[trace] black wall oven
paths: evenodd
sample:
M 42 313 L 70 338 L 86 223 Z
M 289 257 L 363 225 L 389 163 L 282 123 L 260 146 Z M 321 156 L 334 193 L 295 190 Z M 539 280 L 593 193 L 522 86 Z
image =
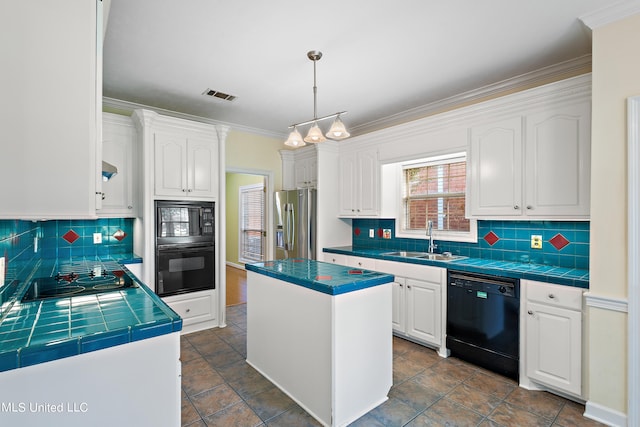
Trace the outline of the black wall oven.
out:
M 215 206 L 213 202 L 171 201 L 156 201 L 155 205 L 156 249 L 156 293 L 160 296 L 167 296 L 202 290 L 215 289 L 215 244 L 214 221 Z

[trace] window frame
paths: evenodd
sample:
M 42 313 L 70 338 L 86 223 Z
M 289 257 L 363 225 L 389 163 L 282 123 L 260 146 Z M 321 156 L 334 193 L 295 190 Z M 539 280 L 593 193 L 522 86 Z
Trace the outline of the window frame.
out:
M 258 183 L 254 184 L 244 185 L 238 188 L 238 241 L 238 261 L 244 263 L 251 263 L 264 261 L 266 258 L 266 253 L 267 249 L 266 244 L 266 236 L 265 238 L 267 224 L 266 211 L 266 191 L 264 183 Z M 243 193 L 258 190 L 263 193 L 262 204 L 262 223 L 261 248 L 261 259 L 247 258 L 245 255 L 244 232 L 244 219 L 245 207 L 243 201 Z
M 396 238 L 407 238 L 428 240 L 425 230 L 404 230 L 405 217 L 404 212 L 404 200 L 403 196 L 405 191 L 404 172 L 407 169 L 440 164 L 457 162 L 463 159 L 467 162 L 468 168 L 468 158 L 466 152 L 457 152 L 448 154 L 431 156 L 423 158 L 404 161 L 397 164 L 396 172 L 397 188 L 397 215 L 395 235 Z M 465 232 L 455 231 L 433 230 L 433 236 L 434 240 L 477 243 L 477 220 L 471 218 L 469 221 L 469 231 Z M 469 203 L 468 182 L 465 182 L 465 206 Z

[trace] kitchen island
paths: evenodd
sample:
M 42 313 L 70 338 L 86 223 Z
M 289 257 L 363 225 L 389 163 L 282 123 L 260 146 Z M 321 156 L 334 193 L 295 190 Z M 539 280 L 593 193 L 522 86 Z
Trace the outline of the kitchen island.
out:
M 304 259 L 287 259 L 247 265 L 247 362 L 288 395 L 310 414 L 325 426 L 342 426 L 350 423 L 385 401 L 392 384 L 392 275 Z

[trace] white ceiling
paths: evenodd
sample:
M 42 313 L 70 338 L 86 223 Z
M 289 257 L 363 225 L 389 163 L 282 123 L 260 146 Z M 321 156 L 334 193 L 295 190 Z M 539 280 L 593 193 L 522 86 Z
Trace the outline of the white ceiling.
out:
M 362 129 L 381 119 L 458 94 L 591 53 L 591 31 L 577 18 L 615 3 L 611 0 L 354 0 L 313 2 L 289 0 L 112 0 L 104 44 L 103 92 L 106 97 L 203 117 L 269 134 L 286 136 L 288 125 L 313 118 L 313 62 L 306 57 L 309 50 L 320 50 L 324 56 L 317 63 L 318 117 L 348 109 L 343 119 L 347 127 Z M 236 96 L 232 102 L 201 95 L 208 88 Z

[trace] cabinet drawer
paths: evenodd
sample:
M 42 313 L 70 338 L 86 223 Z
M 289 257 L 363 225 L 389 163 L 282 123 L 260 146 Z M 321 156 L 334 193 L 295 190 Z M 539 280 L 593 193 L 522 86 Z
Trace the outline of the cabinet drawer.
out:
M 527 300 L 564 308 L 581 311 L 582 309 L 582 301 L 583 289 L 575 288 L 564 286 L 547 284 L 531 281 L 526 281 L 527 285 Z
M 179 301 L 166 303 L 184 320 L 200 317 L 211 317 L 212 313 L 211 311 L 212 303 L 212 299 L 210 295 L 203 296 Z
M 430 283 L 445 284 L 445 279 L 446 271 L 444 268 L 432 266 L 398 262 L 383 260 L 376 260 L 376 271 L 382 272 L 396 276 L 410 278 L 425 281 Z
M 341 254 L 329 253 L 324 253 L 323 257 L 325 262 L 341 265 L 347 265 L 346 260 L 346 255 Z
M 372 258 L 359 257 L 349 256 L 347 259 L 347 265 L 353 267 L 366 269 L 371 270 L 375 270 L 376 266 L 376 260 Z

